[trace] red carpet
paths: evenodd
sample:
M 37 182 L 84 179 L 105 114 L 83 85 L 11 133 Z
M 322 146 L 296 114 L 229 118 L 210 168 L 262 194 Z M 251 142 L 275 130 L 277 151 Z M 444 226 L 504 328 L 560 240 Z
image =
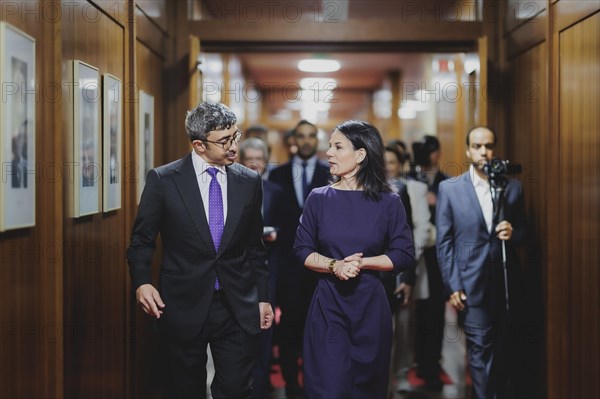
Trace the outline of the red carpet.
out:
M 271 367 L 271 373 L 270 377 L 272 386 L 276 389 L 285 387 L 285 383 L 282 376 L 281 372 L 281 368 L 279 364 L 273 364 Z M 303 385 L 303 374 L 300 368 L 299 379 L 299 383 L 302 388 Z M 274 345 L 274 354 L 278 354 L 278 347 Z M 301 367 L 302 363 L 301 359 L 299 359 L 299 366 Z
M 408 373 L 407 377 L 409 382 L 412 387 L 420 387 L 425 385 L 425 380 L 418 376 L 415 368 L 411 368 Z M 451 385 L 454 383 L 449 376 L 442 370 L 440 373 L 440 378 L 442 382 L 446 385 Z

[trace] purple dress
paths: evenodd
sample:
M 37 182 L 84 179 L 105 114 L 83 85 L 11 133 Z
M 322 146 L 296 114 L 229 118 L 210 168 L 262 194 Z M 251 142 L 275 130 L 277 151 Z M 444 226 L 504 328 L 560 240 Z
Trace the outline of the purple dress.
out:
M 385 398 L 387 391 L 392 334 L 392 322 L 390 308 L 377 271 L 363 270 L 357 278 L 341 281 L 331 274 L 319 273 L 320 278 L 309 309 L 304 336 L 304 384 L 307 397 L 311 399 L 346 399 L 357 398 L 372 399 Z M 361 251 L 365 257 L 387 254 L 392 261 L 395 273 L 414 267 L 414 250 L 411 232 L 407 224 L 406 214 L 398 195 L 394 193 L 382 193 L 379 201 L 368 200 L 361 191 L 345 191 L 326 186 L 312 191 L 306 202 L 297 232 L 295 247 L 296 254 L 303 262 L 313 251 L 328 257 L 339 259 Z

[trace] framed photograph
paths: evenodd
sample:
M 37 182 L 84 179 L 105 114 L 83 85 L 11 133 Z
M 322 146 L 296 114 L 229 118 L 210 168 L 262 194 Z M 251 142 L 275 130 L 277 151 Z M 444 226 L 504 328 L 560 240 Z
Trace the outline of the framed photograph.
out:
M 139 164 L 138 169 L 139 176 L 138 181 L 138 203 L 144 187 L 147 174 L 154 166 L 154 97 L 140 90 L 139 95 L 139 121 L 138 144 L 138 160 Z
M 35 39 L 7 23 L 0 22 L 0 80 L 2 84 L 2 101 L 0 101 L 0 159 L 2 167 L 2 181 L 0 185 L 0 231 L 35 226 L 35 196 L 36 182 L 35 167 L 36 163 L 35 154 L 35 101 L 36 97 L 35 66 Z
M 121 208 L 121 176 L 122 154 L 122 85 L 119 79 L 109 74 L 104 74 L 103 79 L 103 211 L 108 212 Z
M 102 174 L 100 146 L 100 108 L 101 102 L 100 79 L 98 69 L 76 59 L 73 63 L 73 152 L 73 217 L 79 217 L 99 213 L 100 186 L 102 181 Z

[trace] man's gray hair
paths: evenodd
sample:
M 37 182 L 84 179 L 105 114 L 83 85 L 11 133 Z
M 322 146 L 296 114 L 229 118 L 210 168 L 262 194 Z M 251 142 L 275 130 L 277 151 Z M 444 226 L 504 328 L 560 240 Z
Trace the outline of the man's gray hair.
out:
M 220 103 L 203 102 L 186 114 L 185 125 L 186 131 L 191 141 L 196 140 L 205 140 L 209 132 L 216 130 L 223 130 L 231 128 L 236 123 L 237 119 L 234 113 L 226 106 Z
M 240 154 L 240 158 L 243 160 L 245 157 L 245 150 L 250 149 L 254 149 L 262 151 L 264 161 L 268 163 L 269 157 L 269 153 L 267 144 L 261 139 L 255 137 L 251 137 L 244 140 L 240 142 L 238 149 Z

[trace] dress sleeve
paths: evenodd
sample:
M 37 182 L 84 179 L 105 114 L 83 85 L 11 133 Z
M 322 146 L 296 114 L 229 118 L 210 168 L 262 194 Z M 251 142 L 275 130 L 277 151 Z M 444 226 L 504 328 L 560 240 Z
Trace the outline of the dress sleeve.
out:
M 294 245 L 294 251 L 299 261 L 303 264 L 309 255 L 317 251 L 318 244 L 317 211 L 319 205 L 318 196 L 311 192 L 307 198 L 304 205 L 303 212 L 300 218 Z
M 415 266 L 415 254 L 413 241 L 411 232 L 407 222 L 407 218 L 405 210 L 399 197 L 396 197 L 390 204 L 387 233 L 388 237 L 388 246 L 386 254 L 391 260 L 393 264 L 393 272 L 396 274 L 403 272 L 414 270 Z

